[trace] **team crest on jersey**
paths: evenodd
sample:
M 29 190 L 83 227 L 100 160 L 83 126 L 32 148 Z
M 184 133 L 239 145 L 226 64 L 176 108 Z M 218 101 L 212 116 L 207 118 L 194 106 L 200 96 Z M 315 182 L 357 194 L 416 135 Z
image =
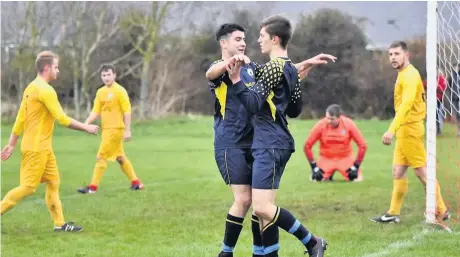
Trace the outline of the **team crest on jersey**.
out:
M 250 68 L 249 69 L 248 67 L 247 72 L 251 77 L 254 77 L 254 71 Z
M 109 93 L 108 96 L 108 100 L 111 100 L 113 98 L 113 94 L 111 93 Z
M 340 134 L 341 133 L 343 135 L 347 134 L 346 133 L 346 131 L 345 130 L 341 130 Z

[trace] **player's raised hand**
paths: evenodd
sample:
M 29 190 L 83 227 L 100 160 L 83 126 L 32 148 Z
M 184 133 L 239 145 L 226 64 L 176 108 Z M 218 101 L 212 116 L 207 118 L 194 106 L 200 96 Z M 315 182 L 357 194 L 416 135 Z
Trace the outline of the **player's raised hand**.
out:
M 391 145 L 392 143 L 393 137 L 393 133 L 389 132 L 386 132 L 383 136 L 382 141 L 384 145 Z
M 92 134 L 98 134 L 99 128 L 99 126 L 90 124 L 87 124 L 86 127 L 86 129 L 85 129 L 87 133 Z
M 13 152 L 15 147 L 10 145 L 6 145 L 3 149 L 1 153 L 1 159 L 2 161 L 6 161 L 10 157 Z
M 241 67 L 243 63 L 242 61 L 237 61 L 232 65 L 227 66 L 227 71 L 229 75 L 229 76 L 233 83 L 238 83 L 236 82 L 240 81 L 240 73 Z
M 314 65 L 323 64 L 327 64 L 329 60 L 333 62 L 335 62 L 337 58 L 338 57 L 333 56 L 333 55 L 321 53 L 322 54 L 319 54 L 314 57 L 307 60 L 306 60 L 309 64 Z
M 127 130 L 125 130 L 124 135 L 124 141 L 127 142 L 131 140 L 131 131 Z

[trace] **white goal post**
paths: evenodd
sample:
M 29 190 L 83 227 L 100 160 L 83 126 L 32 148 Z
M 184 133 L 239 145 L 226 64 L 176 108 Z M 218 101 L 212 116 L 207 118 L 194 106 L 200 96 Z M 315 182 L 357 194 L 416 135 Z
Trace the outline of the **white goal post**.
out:
M 436 123 L 437 99 L 436 95 L 437 81 L 437 29 L 437 1 L 427 1 L 427 15 L 426 38 L 426 62 L 427 84 L 427 93 L 426 91 L 427 105 L 426 132 L 427 169 L 426 200 L 426 208 L 425 215 L 427 223 L 435 223 L 436 205 L 436 164 L 437 160 L 436 155 Z

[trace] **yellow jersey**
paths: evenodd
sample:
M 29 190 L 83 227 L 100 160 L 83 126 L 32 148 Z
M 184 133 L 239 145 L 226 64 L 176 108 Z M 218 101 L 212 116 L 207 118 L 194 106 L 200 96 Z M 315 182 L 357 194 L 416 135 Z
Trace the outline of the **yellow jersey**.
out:
M 101 129 L 118 128 L 125 128 L 124 119 L 124 114 L 131 114 L 131 106 L 128 94 L 126 90 L 122 86 L 115 82 L 109 86 L 105 85 L 98 90 L 94 101 L 93 112 L 99 114 L 101 118 Z
M 57 94 L 53 87 L 46 82 L 42 78 L 38 77 L 25 88 L 23 96 L 13 129 L 13 133 L 19 136 L 23 133 L 23 138 L 21 144 L 21 150 L 25 151 L 42 152 L 40 151 L 52 150 L 52 139 L 54 128 L 54 121 L 57 120 L 62 126 L 70 126 L 71 120 L 64 112 L 58 100 Z
M 421 76 L 418 70 L 411 64 L 399 71 L 396 82 L 394 92 L 394 107 L 396 114 L 388 130 L 398 137 L 414 136 L 418 137 L 424 135 L 424 127 L 423 122 L 426 116 L 426 97 Z

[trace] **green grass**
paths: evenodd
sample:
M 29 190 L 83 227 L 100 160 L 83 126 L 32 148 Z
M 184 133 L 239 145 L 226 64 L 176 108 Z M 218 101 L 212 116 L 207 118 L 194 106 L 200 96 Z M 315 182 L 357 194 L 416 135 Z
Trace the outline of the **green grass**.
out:
M 53 233 L 52 222 L 44 202 L 44 185 L 40 186 L 36 193 L 21 202 L 2 218 L 1 256 L 14 257 L 48 256 L 69 257 L 87 256 L 96 257 L 148 256 L 169 257 L 176 256 L 199 257 L 215 257 L 221 248 L 225 216 L 231 204 L 232 198 L 229 188 L 224 184 L 214 162 L 212 142 L 213 138 L 212 118 L 172 118 L 133 126 L 133 140 L 125 145 L 126 151 L 133 164 L 138 175 L 146 185 L 146 190 L 139 192 L 128 191 L 129 184 L 116 163 L 110 163 L 98 193 L 93 195 L 78 195 L 75 189 L 86 184 L 90 179 L 100 138 L 58 127 L 53 141 L 61 176 L 61 195 L 66 221 L 75 221 L 86 229 L 80 234 Z M 358 183 L 344 183 L 339 173 L 335 175 L 336 183 L 311 183 L 309 179 L 310 169 L 303 154 L 303 144 L 314 121 L 291 120 L 291 129 L 295 135 L 297 151 L 293 154 L 284 174 L 276 202 L 290 211 L 316 234 L 327 238 L 330 244 L 326 256 L 347 257 L 374 256 L 426 257 L 441 256 L 459 256 L 460 236 L 430 229 L 423 225 L 425 200 L 423 188 L 411 171 L 409 177 L 409 192 L 402 209 L 402 223 L 395 225 L 382 225 L 371 223 L 368 219 L 388 209 L 392 187 L 391 168 L 392 148 L 381 145 L 381 137 L 389 122 L 373 121 L 356 121 L 368 141 L 368 152 L 362 167 L 365 181 Z M 458 219 L 459 191 L 455 184 L 459 177 L 458 160 L 460 148 L 454 144 L 460 140 L 447 133 L 438 143 L 439 147 L 448 146 L 439 160 L 449 172 L 439 174 L 456 219 Z M 20 151 L 18 147 L 11 159 L 2 164 L 2 197 L 19 182 Z M 302 256 L 303 246 L 292 236 L 282 231 L 280 256 Z M 251 256 L 252 242 L 249 219 L 247 218 L 234 256 Z M 11 126 L 2 125 L 2 146 L 8 138 Z M 454 223 L 453 228 L 460 231 L 460 226 Z

